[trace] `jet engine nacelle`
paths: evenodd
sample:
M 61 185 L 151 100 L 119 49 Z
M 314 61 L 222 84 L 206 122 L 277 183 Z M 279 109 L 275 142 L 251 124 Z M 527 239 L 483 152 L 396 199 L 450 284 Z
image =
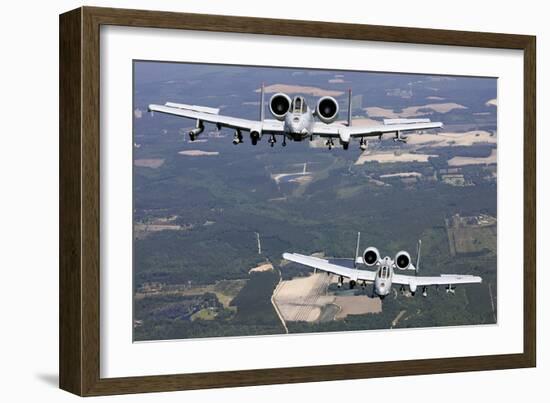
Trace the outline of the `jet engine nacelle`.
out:
M 332 97 L 328 96 L 323 96 L 325 97 L 320 98 L 317 104 L 315 112 L 316 114 L 323 123 L 332 123 L 337 119 L 339 110 L 338 102 Z
M 269 104 L 270 112 L 277 120 L 282 121 L 284 120 L 286 115 L 289 111 L 291 107 L 291 101 L 290 97 L 283 93 L 275 93 L 271 98 Z
M 374 247 L 369 247 L 364 251 L 363 256 L 363 260 L 365 265 L 371 267 L 369 266 L 374 266 L 380 259 L 380 255 L 378 249 Z
M 401 270 L 408 270 L 411 263 L 411 259 L 409 253 L 405 251 L 399 251 L 396 255 L 394 261 L 396 267 Z

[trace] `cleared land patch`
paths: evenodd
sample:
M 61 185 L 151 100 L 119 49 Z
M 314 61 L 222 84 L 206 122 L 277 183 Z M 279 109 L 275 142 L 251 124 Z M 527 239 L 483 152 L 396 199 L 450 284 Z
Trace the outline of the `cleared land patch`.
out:
M 278 83 L 280 84 L 275 84 L 264 87 L 265 93 L 274 93 L 281 92 L 289 94 L 303 94 L 315 96 L 339 96 L 345 93 L 342 91 L 332 90 L 328 90 L 317 87 L 309 86 L 304 86 L 284 84 Z M 259 92 L 262 90 L 259 88 L 254 91 Z
M 274 293 L 273 300 L 284 320 L 289 321 L 324 322 L 336 319 L 342 319 L 349 315 L 359 315 L 382 312 L 382 305 L 379 298 L 371 298 L 365 295 L 337 295 L 327 294 L 327 289 L 333 278 L 325 273 L 316 273 L 306 277 L 301 277 L 283 281 L 279 284 Z
M 447 113 L 455 109 L 467 109 L 467 107 L 456 103 L 449 102 L 447 103 L 434 103 L 418 106 L 412 106 L 403 108 L 401 112 L 396 112 L 392 109 L 377 107 L 368 107 L 364 109 L 368 113 L 369 117 L 396 118 L 406 118 L 415 117 L 428 114 L 432 111 L 440 113 Z
M 138 167 L 142 167 L 155 169 L 158 168 L 164 164 L 165 160 L 163 159 L 137 159 L 134 161 L 134 165 Z
M 273 301 L 276 304 L 281 315 L 285 321 L 301 321 L 314 322 L 318 320 L 323 306 L 333 302 L 334 297 L 325 295 L 331 279 L 325 274 L 317 273 L 309 276 L 282 281 L 276 289 L 273 296 Z
M 165 231 L 184 231 L 192 229 L 195 226 L 192 224 L 174 224 L 178 217 L 176 214 L 175 216 L 157 218 L 143 222 L 134 222 L 134 237 L 137 239 L 143 239 L 149 235 L 156 232 Z
M 380 313 L 382 310 L 382 301 L 378 298 L 371 298 L 365 295 L 360 295 L 358 296 L 336 296 L 333 303 L 340 307 L 340 311 L 336 314 L 335 319 L 343 319 L 349 315 L 359 315 L 371 313 Z
M 178 152 L 178 154 L 186 156 L 215 156 L 219 155 L 219 152 L 215 151 L 209 152 L 211 151 L 195 150 L 186 150 Z
M 273 267 L 271 263 L 263 263 L 249 270 L 249 273 L 256 272 L 262 272 L 269 271 L 273 270 Z
M 151 295 L 162 296 L 187 296 L 200 295 L 208 293 L 214 293 L 221 304 L 226 308 L 230 308 L 230 303 L 246 284 L 247 279 L 238 279 L 234 280 L 220 280 L 213 284 L 196 286 L 180 285 L 173 285 L 167 286 L 160 284 L 153 288 L 150 288 L 139 291 L 135 294 L 135 299 L 138 300 Z
M 390 163 L 403 162 L 428 162 L 429 157 L 437 157 L 437 155 L 425 154 L 403 153 L 385 152 L 373 153 L 363 152 L 359 157 L 355 163 L 355 165 L 362 165 L 368 162 Z
M 462 253 L 478 253 L 486 251 L 496 253 L 497 244 L 496 239 L 497 231 L 496 218 L 487 215 L 483 215 L 468 217 L 464 217 L 455 215 L 445 220 L 449 244 L 450 252 L 452 256 Z
M 381 179 L 386 178 L 390 178 L 399 177 L 403 178 L 412 177 L 417 177 L 419 178 L 423 176 L 421 173 L 417 172 L 401 172 L 399 173 L 388 174 L 380 175 L 380 177 Z
M 477 165 L 482 165 L 497 164 L 497 154 L 496 149 L 492 149 L 490 155 L 486 157 L 468 157 L 458 156 L 451 158 L 448 162 L 448 166 L 454 166 Z
M 429 147 L 469 146 L 478 143 L 497 144 L 497 136 L 487 131 L 478 130 L 461 133 L 443 132 L 436 134 L 430 134 L 412 135 L 407 137 L 407 145 L 421 145 Z

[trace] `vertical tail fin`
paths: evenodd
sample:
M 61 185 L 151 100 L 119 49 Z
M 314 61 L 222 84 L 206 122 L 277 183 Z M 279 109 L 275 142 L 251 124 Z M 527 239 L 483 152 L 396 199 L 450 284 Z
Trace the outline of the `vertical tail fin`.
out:
M 420 238 L 418 242 L 417 253 L 417 258 L 415 274 L 416 276 L 418 273 L 420 264 L 421 248 L 421 242 Z
M 356 266 L 357 258 L 359 253 L 360 243 L 360 232 L 358 232 L 357 235 L 356 251 L 355 252 L 354 261 L 353 265 L 355 269 Z
M 352 91 L 350 87 L 348 90 L 348 111 L 347 122 L 347 126 L 350 127 L 352 126 Z
M 265 97 L 264 90 L 264 84 L 263 82 L 261 86 L 260 105 L 260 121 L 263 122 L 264 120 L 265 115 L 264 112 L 264 95 Z

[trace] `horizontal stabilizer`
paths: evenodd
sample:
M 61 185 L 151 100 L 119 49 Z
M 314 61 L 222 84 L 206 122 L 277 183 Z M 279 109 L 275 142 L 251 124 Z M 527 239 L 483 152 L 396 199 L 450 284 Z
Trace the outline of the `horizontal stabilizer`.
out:
M 217 115 L 218 113 L 219 115 L 219 108 L 214 108 L 202 106 L 183 104 L 170 102 L 166 102 L 165 105 L 169 107 L 199 112 Z
M 425 123 L 431 123 L 430 119 L 426 118 L 412 119 L 396 118 L 394 119 L 384 119 L 384 121 L 383 121 L 385 125 L 404 124 Z

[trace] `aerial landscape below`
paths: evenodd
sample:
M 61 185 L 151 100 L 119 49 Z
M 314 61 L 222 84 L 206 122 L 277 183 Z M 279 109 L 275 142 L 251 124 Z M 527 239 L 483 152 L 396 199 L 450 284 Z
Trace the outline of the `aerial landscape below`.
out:
M 308 333 L 497 324 L 497 78 L 182 63 L 133 61 L 133 340 L 138 341 Z

